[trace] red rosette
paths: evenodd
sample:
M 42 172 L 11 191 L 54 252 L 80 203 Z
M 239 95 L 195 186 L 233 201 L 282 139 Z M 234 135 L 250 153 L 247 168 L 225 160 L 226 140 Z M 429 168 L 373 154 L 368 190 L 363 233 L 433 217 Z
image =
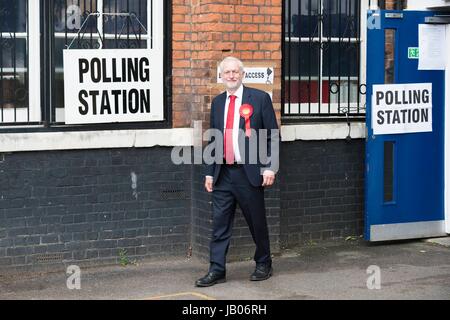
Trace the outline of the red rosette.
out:
M 253 106 L 249 104 L 242 104 L 239 110 L 240 116 L 244 118 L 245 120 L 245 132 L 247 137 L 250 137 L 251 133 L 250 122 L 250 117 L 252 116 L 253 112 Z

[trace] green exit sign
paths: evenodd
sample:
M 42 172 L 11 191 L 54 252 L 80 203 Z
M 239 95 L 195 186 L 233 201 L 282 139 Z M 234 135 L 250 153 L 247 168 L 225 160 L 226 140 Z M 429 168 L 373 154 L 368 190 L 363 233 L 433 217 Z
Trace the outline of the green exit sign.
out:
M 415 47 L 409 47 L 408 50 L 408 59 L 419 59 L 419 48 Z

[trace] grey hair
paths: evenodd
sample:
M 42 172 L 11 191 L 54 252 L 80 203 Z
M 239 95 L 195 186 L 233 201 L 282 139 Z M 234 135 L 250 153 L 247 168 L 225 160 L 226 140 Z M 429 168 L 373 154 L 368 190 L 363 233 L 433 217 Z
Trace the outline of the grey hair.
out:
M 241 72 L 244 72 L 244 65 L 242 61 L 237 58 L 231 56 L 224 58 L 219 65 L 220 74 L 221 73 L 223 72 L 223 68 L 225 63 L 233 61 L 238 63 L 239 68 Z

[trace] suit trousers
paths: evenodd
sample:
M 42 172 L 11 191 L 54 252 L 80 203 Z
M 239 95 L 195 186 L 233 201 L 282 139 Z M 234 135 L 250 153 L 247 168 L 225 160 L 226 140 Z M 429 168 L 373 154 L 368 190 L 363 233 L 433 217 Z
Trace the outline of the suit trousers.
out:
M 212 198 L 213 202 L 213 231 L 210 246 L 210 272 L 225 272 L 226 268 L 226 257 L 230 243 L 232 232 L 234 216 L 237 203 L 241 209 L 247 223 L 256 246 L 254 257 L 255 263 L 271 263 L 270 245 L 264 201 L 264 187 L 253 187 L 249 181 L 242 165 L 222 165 L 219 177 L 214 187 Z

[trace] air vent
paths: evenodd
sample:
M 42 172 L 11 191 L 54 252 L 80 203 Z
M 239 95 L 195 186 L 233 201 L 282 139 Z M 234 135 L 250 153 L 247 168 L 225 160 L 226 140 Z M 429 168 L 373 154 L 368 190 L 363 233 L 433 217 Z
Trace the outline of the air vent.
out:
M 62 262 L 64 255 L 63 257 L 63 253 L 48 253 L 46 254 L 39 254 L 35 256 L 35 262 L 40 263 L 47 263 L 58 262 Z
M 178 200 L 185 199 L 186 197 L 186 192 L 184 187 L 184 183 L 181 183 L 177 184 L 165 184 L 161 186 L 160 191 L 160 196 L 161 200 Z
M 174 189 L 170 189 L 168 190 L 161 190 L 161 200 L 175 200 L 184 199 L 186 198 L 186 194 L 184 190 Z

